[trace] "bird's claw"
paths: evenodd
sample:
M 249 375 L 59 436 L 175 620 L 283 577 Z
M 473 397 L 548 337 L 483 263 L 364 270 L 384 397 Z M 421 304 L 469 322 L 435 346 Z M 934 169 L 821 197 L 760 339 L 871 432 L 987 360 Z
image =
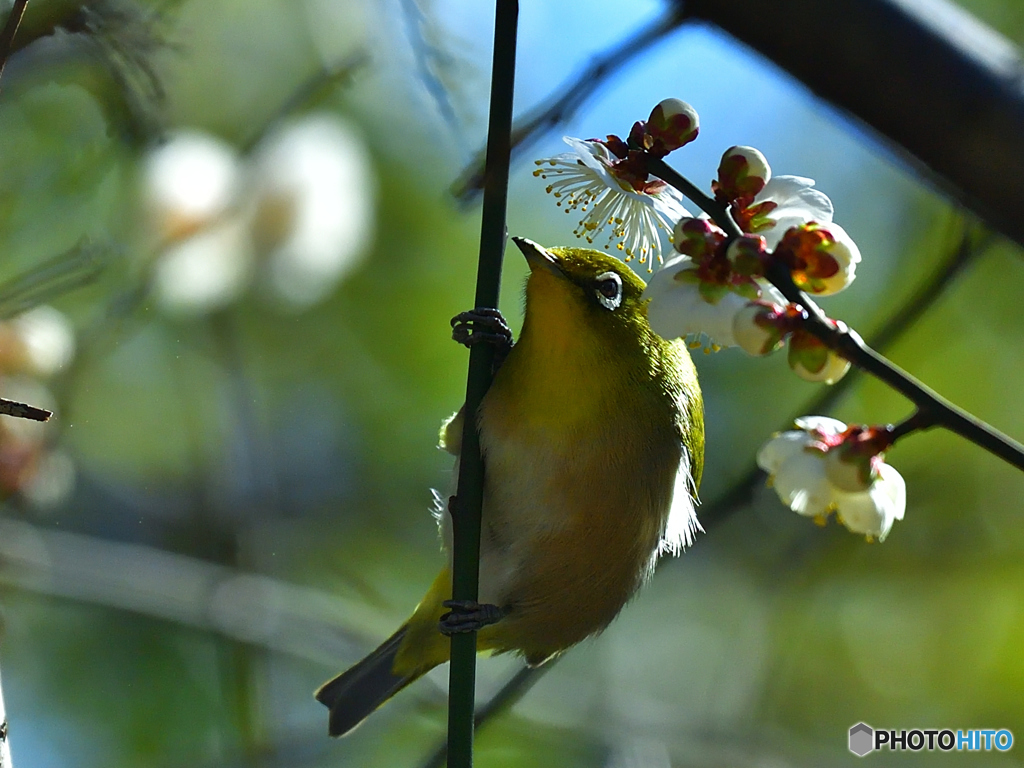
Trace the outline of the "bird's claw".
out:
M 453 340 L 467 347 L 482 342 L 492 344 L 495 348 L 496 367 L 502 362 L 513 346 L 513 333 L 498 309 L 481 307 L 456 315 L 451 321 Z
M 443 602 L 443 606 L 452 609 L 440 617 L 439 630 L 443 635 L 450 636 L 454 634 L 480 631 L 483 627 L 499 622 L 508 612 L 495 604 L 482 604 L 475 601 L 467 601 L 449 600 Z

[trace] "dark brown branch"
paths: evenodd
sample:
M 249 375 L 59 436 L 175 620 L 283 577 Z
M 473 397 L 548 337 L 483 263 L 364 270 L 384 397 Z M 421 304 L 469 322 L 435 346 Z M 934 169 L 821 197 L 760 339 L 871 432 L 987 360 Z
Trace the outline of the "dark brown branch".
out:
M 0 77 L 1 77 L 7 61 L 13 49 L 14 40 L 28 4 L 28 0 L 15 0 L 0 36 Z
M 1024 217 L 1020 216 L 1019 201 L 1024 199 L 1024 65 L 1014 45 L 948 0 L 829 0 L 773 0 L 675 0 L 693 15 L 710 21 L 773 61 L 822 97 L 872 129 L 890 149 L 952 198 L 969 208 L 995 228 L 1024 245 Z
M 941 426 L 961 436 L 1024 471 L 1024 446 L 947 400 L 867 345 L 844 325 L 833 323 L 810 297 L 794 284 L 789 269 L 782 262 L 774 261 L 767 268 L 766 277 L 790 303 L 801 305 L 807 312 L 806 329 L 827 346 L 859 368 L 881 380 L 916 405 L 920 415 L 914 422 L 917 429 Z M 660 159 L 648 156 L 649 171 L 680 190 L 707 213 L 731 237 L 737 237 L 742 233 L 722 205 L 710 198 Z
M 0 398 L 0 414 L 8 415 L 14 417 L 44 422 L 48 421 L 52 415 L 52 412 L 47 410 L 26 404 L 2 398 Z

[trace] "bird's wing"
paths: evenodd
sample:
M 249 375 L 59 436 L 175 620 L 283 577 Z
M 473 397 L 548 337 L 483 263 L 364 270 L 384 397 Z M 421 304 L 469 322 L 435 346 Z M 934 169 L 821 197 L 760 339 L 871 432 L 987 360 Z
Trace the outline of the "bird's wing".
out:
M 439 440 L 439 447 L 451 454 L 455 456 L 460 456 L 461 450 L 465 406 L 463 405 L 457 412 L 443 422 L 440 429 Z
M 693 460 L 687 447 L 683 444 L 680 466 L 674 487 L 671 505 L 663 536 L 659 545 L 659 552 L 677 555 L 685 548 L 693 544 L 697 531 L 704 532 L 697 518 L 695 509 L 697 502 L 696 487 L 692 472 Z

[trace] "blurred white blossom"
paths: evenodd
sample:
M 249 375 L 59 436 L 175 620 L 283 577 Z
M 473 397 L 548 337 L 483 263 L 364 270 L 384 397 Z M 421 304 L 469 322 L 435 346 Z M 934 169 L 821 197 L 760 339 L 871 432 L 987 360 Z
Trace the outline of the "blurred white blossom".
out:
M 256 205 L 253 222 L 254 239 L 258 250 L 267 254 L 267 281 L 275 295 L 285 302 L 300 307 L 319 302 L 348 271 L 356 265 L 369 246 L 373 227 L 375 186 L 370 160 L 361 141 L 351 128 L 332 117 L 318 116 L 293 124 L 268 140 L 253 157 L 253 176 Z
M 73 327 L 65 315 L 52 307 L 41 305 L 27 311 L 7 321 L 0 322 L 0 373 L 25 375 L 42 378 L 49 378 L 67 366 L 74 356 L 76 343 Z
M 353 128 L 333 115 L 321 114 L 299 118 L 272 133 L 247 157 L 241 157 L 221 141 L 197 132 L 180 133 L 151 155 L 146 165 L 146 195 L 159 255 L 153 269 L 154 290 L 161 307 L 180 314 L 201 314 L 232 303 L 256 280 L 277 303 L 301 309 L 325 298 L 369 249 L 374 225 L 376 185 L 369 153 Z
M 221 139 L 196 131 L 182 131 L 172 136 L 169 141 L 151 153 L 144 164 L 146 202 L 159 243 L 180 241 L 225 214 L 230 206 L 234 204 L 239 184 L 240 162 L 235 149 Z
M 200 314 L 226 306 L 238 298 L 249 285 L 253 265 L 253 253 L 248 222 L 241 216 L 228 216 L 217 220 L 182 241 L 173 243 L 162 252 L 153 269 L 154 290 L 160 306 L 174 314 Z
M 0 421 L 0 499 L 17 493 L 36 507 L 50 507 L 58 504 L 69 496 L 74 488 L 76 474 L 73 460 L 66 453 L 52 445 L 54 421 L 43 423 L 25 419 L 3 417 Z M 38 380 L 24 375 L 10 375 L 10 371 L 0 370 L 0 396 L 20 402 L 26 402 L 50 410 L 56 410 L 56 400 L 48 388 Z

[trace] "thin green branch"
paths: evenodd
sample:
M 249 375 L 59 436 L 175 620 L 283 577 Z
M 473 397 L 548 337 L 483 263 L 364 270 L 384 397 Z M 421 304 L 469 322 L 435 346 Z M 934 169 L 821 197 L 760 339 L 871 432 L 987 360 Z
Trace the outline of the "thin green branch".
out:
M 488 722 L 495 716 L 505 711 L 515 704 L 554 664 L 554 659 L 541 667 L 531 667 L 525 666 L 509 679 L 499 691 L 484 705 L 477 710 L 474 721 L 476 729 Z M 448 753 L 447 743 L 441 743 L 430 757 L 422 764 L 421 768 L 441 768 L 445 763 Z
M 67 251 L 48 259 L 26 272 L 0 283 L 0 320 L 8 319 L 70 291 L 95 281 L 115 257 L 121 254 L 111 243 L 93 243 L 84 239 Z
M 499 296 L 502 260 L 506 236 L 506 212 L 518 18 L 518 0 L 497 0 L 496 7 L 488 140 L 475 308 L 496 308 Z M 484 471 L 475 415 L 490 384 L 495 349 L 489 344 L 478 344 L 471 347 L 465 411 L 464 428 L 456 502 L 450 506 L 453 522 L 453 600 L 474 601 L 478 599 L 479 554 Z M 448 750 L 450 768 L 468 768 L 472 767 L 476 657 L 476 633 L 463 633 L 452 636 L 449 696 Z
M 806 329 L 827 346 L 859 368 L 885 383 L 916 405 L 919 412 L 914 421 L 915 431 L 941 426 L 965 438 L 1019 469 L 1024 470 L 1024 446 L 941 396 L 866 344 L 843 324 L 833 323 L 815 302 L 795 285 L 789 269 L 781 261 L 772 261 L 766 271 L 766 277 L 790 303 L 801 305 L 807 312 Z M 648 168 L 650 172 L 678 189 L 700 207 L 731 237 L 739 237 L 742 232 L 722 205 L 706 195 L 662 160 L 648 156 Z

